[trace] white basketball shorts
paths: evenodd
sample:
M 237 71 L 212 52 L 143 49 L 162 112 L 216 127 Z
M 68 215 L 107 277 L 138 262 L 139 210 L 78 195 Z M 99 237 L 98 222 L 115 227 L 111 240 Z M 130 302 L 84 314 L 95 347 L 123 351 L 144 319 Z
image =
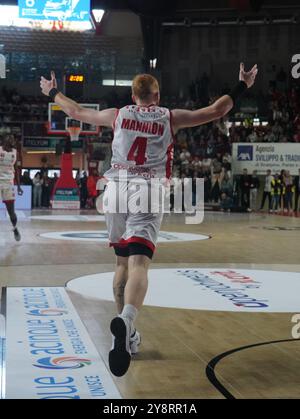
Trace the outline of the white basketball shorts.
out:
M 0 183 L 0 200 L 2 200 L 4 202 L 14 201 L 15 199 L 15 195 L 14 186 L 12 185 L 1 185 Z
M 138 243 L 147 246 L 150 250 L 154 251 L 156 246 L 157 240 L 163 217 L 163 212 L 161 211 L 156 197 L 151 196 L 151 188 L 150 184 L 135 185 L 130 182 L 116 182 L 110 181 L 105 191 L 103 201 L 106 206 L 104 209 L 110 244 L 112 247 L 125 246 L 131 243 Z

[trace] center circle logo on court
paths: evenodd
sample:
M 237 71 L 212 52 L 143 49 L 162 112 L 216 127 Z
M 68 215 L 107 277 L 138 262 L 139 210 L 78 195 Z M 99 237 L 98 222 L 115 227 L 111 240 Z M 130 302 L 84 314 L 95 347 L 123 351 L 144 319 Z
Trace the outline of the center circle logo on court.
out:
M 44 233 L 39 236 L 50 239 L 63 240 L 85 241 L 92 242 L 101 242 L 108 243 L 108 232 L 105 230 L 98 230 L 94 231 L 65 231 Z M 201 234 L 187 233 L 176 232 L 160 231 L 158 238 L 158 243 L 176 242 L 193 241 L 205 240 L 210 238 L 210 236 Z
M 42 317 L 63 316 L 61 315 L 68 314 L 68 313 L 66 310 L 51 308 L 47 309 L 39 309 L 31 310 L 27 313 L 30 315 Z
M 145 300 L 145 304 L 151 306 L 199 310 L 250 312 L 300 312 L 300 272 L 284 272 L 261 270 L 214 268 L 209 269 L 195 268 L 185 268 L 183 269 L 153 269 L 149 271 L 149 290 Z M 66 285 L 69 289 L 90 298 L 97 298 L 114 302 L 112 287 L 113 272 L 90 275 L 72 280 Z
M 59 214 L 51 215 L 53 214 L 49 215 L 39 215 L 31 216 L 28 218 L 34 221 L 53 221 L 72 222 L 105 222 L 105 217 L 101 215 L 81 215 Z
M 289 227 L 285 226 L 250 226 L 251 229 L 258 230 L 276 231 L 300 231 L 300 226 L 293 226 Z
M 39 359 L 36 364 L 34 364 L 35 367 L 39 367 L 39 368 L 59 370 L 70 369 L 76 369 L 81 368 L 85 366 L 91 365 L 91 361 L 88 359 L 80 358 L 72 356 L 68 356 L 64 357 L 60 357 L 56 358 L 47 357 Z

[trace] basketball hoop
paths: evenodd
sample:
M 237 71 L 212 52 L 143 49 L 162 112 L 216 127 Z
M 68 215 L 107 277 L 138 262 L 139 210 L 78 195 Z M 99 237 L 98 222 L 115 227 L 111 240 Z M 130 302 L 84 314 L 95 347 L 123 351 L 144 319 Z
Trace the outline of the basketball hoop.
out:
M 79 136 L 81 131 L 81 127 L 74 126 L 70 126 L 66 128 L 69 133 L 71 140 L 71 142 L 79 141 Z

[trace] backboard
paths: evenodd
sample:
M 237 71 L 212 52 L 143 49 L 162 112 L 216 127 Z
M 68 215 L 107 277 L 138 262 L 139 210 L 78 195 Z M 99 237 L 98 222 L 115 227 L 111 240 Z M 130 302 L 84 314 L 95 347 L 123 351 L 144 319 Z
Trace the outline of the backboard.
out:
M 55 103 L 49 103 L 48 114 L 48 133 L 56 135 L 68 135 L 68 132 L 66 128 L 68 119 L 70 119 L 60 107 L 60 106 Z M 100 132 L 100 128 L 94 125 L 83 123 L 80 124 L 82 130 L 80 135 L 95 135 Z M 82 107 L 93 109 L 99 111 L 99 104 L 78 104 Z

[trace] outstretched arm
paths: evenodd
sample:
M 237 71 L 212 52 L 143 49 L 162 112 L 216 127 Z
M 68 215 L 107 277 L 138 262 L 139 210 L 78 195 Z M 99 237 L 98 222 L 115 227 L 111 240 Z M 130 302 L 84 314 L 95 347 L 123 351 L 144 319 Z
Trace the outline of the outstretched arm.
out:
M 176 132 L 181 128 L 194 127 L 216 120 L 226 115 L 231 110 L 234 105 L 234 98 L 230 95 L 224 95 L 211 105 L 201 109 L 193 111 L 181 109 L 172 110 L 172 121 L 173 131 Z M 254 83 L 258 70 L 256 64 L 249 72 L 245 72 L 243 62 L 240 65 L 240 72 L 239 77 L 240 83 L 237 87 L 237 94 L 244 89 L 251 87 Z
M 98 126 L 113 127 L 114 120 L 117 114 L 117 109 L 113 108 L 100 111 L 95 110 L 81 107 L 78 103 L 67 97 L 60 92 L 53 90 L 57 88 L 57 83 L 54 72 L 52 70 L 51 75 L 51 80 L 48 80 L 41 76 L 40 85 L 43 94 L 47 96 L 53 97 L 54 96 L 54 100 L 68 116 L 76 120 L 91 124 Z M 55 96 L 53 94 L 54 91 Z

